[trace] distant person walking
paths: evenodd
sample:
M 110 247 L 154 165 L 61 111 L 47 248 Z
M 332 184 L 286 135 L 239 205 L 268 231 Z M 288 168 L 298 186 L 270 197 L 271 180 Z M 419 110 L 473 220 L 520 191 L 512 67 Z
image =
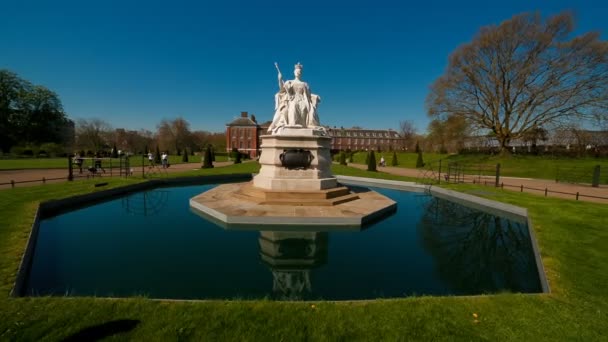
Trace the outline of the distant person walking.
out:
M 151 151 L 150 153 L 149 151 L 148 156 L 149 165 L 150 167 L 154 166 L 154 157 Z
M 168 157 L 167 152 L 163 152 L 162 157 L 161 155 L 162 166 L 163 168 L 167 168 L 168 166 Z
M 79 169 L 79 173 L 82 174 L 82 172 L 83 158 L 79 155 L 81 154 L 77 153 L 76 154 L 73 159 L 73 161 L 77 166 Z
M 384 167 L 385 165 L 385 160 L 383 156 L 381 156 L 380 162 L 380 166 Z
M 94 161 L 94 168 L 97 170 L 102 170 L 104 174 L 105 173 L 105 169 L 102 166 L 102 160 L 99 153 L 97 153 L 95 158 Z

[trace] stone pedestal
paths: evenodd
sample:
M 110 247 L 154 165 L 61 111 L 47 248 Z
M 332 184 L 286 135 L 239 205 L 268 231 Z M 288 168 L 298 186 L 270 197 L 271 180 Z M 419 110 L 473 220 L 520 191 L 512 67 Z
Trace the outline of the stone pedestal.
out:
M 310 128 L 294 128 L 284 127 L 279 134 L 262 136 L 261 155 L 259 162 L 261 166 L 259 173 L 253 180 L 253 185 L 261 189 L 285 191 L 299 190 L 304 191 L 314 191 L 333 188 L 337 186 L 337 180 L 331 173 L 331 157 L 330 152 L 331 138 L 324 135 L 324 131 Z M 310 164 L 305 167 L 290 169 L 282 164 L 281 155 L 288 150 L 300 150 L 309 151 L 312 156 Z

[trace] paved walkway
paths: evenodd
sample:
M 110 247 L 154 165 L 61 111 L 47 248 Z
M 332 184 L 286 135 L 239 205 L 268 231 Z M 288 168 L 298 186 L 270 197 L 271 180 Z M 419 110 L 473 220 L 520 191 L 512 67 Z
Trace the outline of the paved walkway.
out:
M 608 203 L 608 185 L 602 185 L 598 188 L 594 188 L 589 185 L 562 183 L 557 183 L 553 180 L 535 179 L 529 178 L 507 177 L 500 177 L 500 182 L 504 184 L 504 189 L 507 190 L 520 192 L 523 184 L 523 192 L 544 196 L 547 188 L 547 196 L 571 199 L 576 199 L 576 193 L 579 192 L 579 200 L 600 203 Z M 395 175 L 418 178 L 424 176 L 425 169 L 412 169 L 396 167 L 382 167 L 378 166 L 378 171 L 384 172 Z M 472 182 L 473 177 L 478 182 L 487 184 L 493 186 L 496 178 L 487 176 L 483 177 L 471 176 L 467 178 L 467 183 Z M 349 166 L 361 169 L 367 169 L 367 165 L 350 163 Z M 584 196 L 590 196 L 603 197 L 604 199 L 589 197 Z M 433 176 L 437 177 L 439 176 L 436 172 Z
M 501 177 L 501 181 L 504 185 L 504 190 L 521 191 L 521 186 L 524 186 L 523 192 L 531 193 L 544 196 L 547 188 L 547 196 L 571 199 L 576 199 L 576 193 L 579 192 L 579 200 L 602 203 L 608 203 L 608 185 L 602 185 L 597 189 L 587 185 L 560 183 L 550 180 L 510 177 Z M 27 181 L 33 181 L 25 183 L 16 183 L 15 187 L 31 186 L 42 184 L 42 178 L 47 179 L 47 183 L 67 181 L 67 169 L 28 169 L 26 170 L 12 170 L 0 171 L 0 184 L 4 183 Z M 384 172 L 396 175 L 418 178 L 424 176 L 424 170 L 393 167 L 378 167 L 378 171 Z M 166 173 L 172 173 L 200 169 L 200 163 L 185 163 L 181 164 L 172 164 L 170 168 L 166 169 Z M 494 183 L 494 177 L 470 177 L 475 178 L 477 182 L 486 183 L 490 185 Z M 102 173 L 100 178 L 108 177 L 110 173 L 114 176 L 118 175 L 118 169 L 111 170 L 106 169 L 106 174 Z M 217 162 L 213 164 L 217 167 L 232 165 L 232 162 Z M 366 169 L 367 165 L 350 163 L 349 166 L 361 169 Z M 141 175 L 141 167 L 133 167 L 134 175 Z M 0 185 L 0 189 L 11 188 L 11 184 Z M 83 170 L 82 176 L 86 176 L 90 172 Z M 604 199 L 589 197 L 585 196 L 603 197 Z M 60 178 L 54 181 L 48 179 Z M 76 177 L 79 171 L 75 170 Z M 439 176 L 435 173 L 435 177 Z
M 42 179 L 45 178 L 47 183 L 67 182 L 68 173 L 68 169 L 25 169 L 23 170 L 4 170 L 0 171 L 0 184 L 9 183 L 12 181 L 18 182 L 27 181 L 27 183 L 16 183 L 15 187 L 33 186 L 42 184 Z M 169 168 L 165 169 L 167 173 L 172 173 L 200 169 L 201 163 L 183 163 L 181 164 L 172 164 Z M 119 173 L 118 167 L 111 170 L 106 167 L 106 172 L 99 174 L 102 176 L 97 179 L 102 179 L 108 177 L 117 177 Z M 88 170 L 84 169 L 81 175 L 77 168 L 74 171 L 75 180 L 79 178 L 84 179 L 92 174 Z M 233 162 L 215 162 L 213 166 L 218 167 L 233 165 Z M 132 168 L 135 176 L 141 176 L 142 169 L 140 165 Z M 147 165 L 144 170 L 147 172 L 159 173 L 164 171 L 160 168 L 149 170 Z M 11 184 L 0 185 L 0 189 L 12 188 Z

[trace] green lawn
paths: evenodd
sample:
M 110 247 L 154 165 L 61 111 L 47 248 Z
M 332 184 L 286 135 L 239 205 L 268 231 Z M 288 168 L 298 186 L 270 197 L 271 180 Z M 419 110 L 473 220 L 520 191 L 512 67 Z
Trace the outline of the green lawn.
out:
M 599 183 L 608 184 L 608 158 L 573 158 L 544 156 L 514 155 L 509 156 L 471 155 L 454 155 L 430 153 L 423 153 L 423 159 L 427 166 L 438 168 L 438 160 L 442 160 L 442 171 L 446 170 L 448 163 L 456 162 L 466 165 L 467 173 L 478 174 L 481 170 L 481 174 L 489 174 L 494 172 L 496 164 L 501 163 L 501 175 L 505 176 L 546 179 L 554 180 L 558 178 L 562 181 L 568 181 L 580 183 L 591 183 L 592 179 L 593 169 L 596 165 L 600 165 L 602 175 Z M 398 167 L 415 168 L 417 157 L 416 153 L 397 153 Z M 384 156 L 387 166 L 391 166 L 393 152 L 376 153 L 376 161 L 379 162 L 380 156 Z M 359 152 L 354 154 L 353 163 L 365 164 L 366 152 Z
M 67 158 L 19 158 L 17 159 L 0 159 L 0 170 L 23 169 L 36 169 L 53 168 L 68 169 L 68 163 Z M 118 168 L 120 164 L 119 158 L 111 159 L 106 158 L 102 160 L 102 165 L 105 169 L 111 167 Z M 130 159 L 130 165 L 134 167 L 141 166 L 142 161 L 147 165 L 147 157 L 142 158 L 142 156 L 132 156 Z M 182 156 L 170 155 L 169 158 L 169 163 L 174 164 L 179 164 L 183 163 Z M 189 163 L 202 164 L 201 156 L 198 156 L 189 156 Z M 83 165 L 85 167 L 89 167 L 93 166 L 93 162 L 90 158 L 84 160 Z M 216 156 L 216 162 L 228 161 L 228 156 Z
M 475 174 L 493 174 L 497 163 L 501 163 L 501 175 L 505 176 L 548 179 L 554 180 L 558 177 L 562 182 L 591 183 L 594 165 L 600 165 L 602 171 L 600 180 L 600 184 L 608 184 L 608 158 L 554 158 L 550 156 L 534 156 L 514 155 L 505 157 L 485 155 L 454 155 L 431 153 L 423 153 L 423 159 L 428 167 L 438 168 L 438 160 L 442 160 L 442 171 L 446 170 L 448 163 L 458 162 L 466 165 L 466 173 Z M 63 158 L 23 158 L 19 159 L 0 159 L 0 170 L 17 169 L 56 168 L 67 168 L 67 160 Z M 397 153 L 398 167 L 415 168 L 417 157 L 416 153 Z M 377 163 L 383 155 L 388 167 L 392 164 L 392 152 L 375 153 Z M 107 169 L 111 167 L 118 168 L 120 161 L 116 159 L 110 160 L 104 158 L 102 166 Z M 353 158 L 354 163 L 365 164 L 366 152 L 356 152 Z M 142 166 L 142 156 L 133 156 L 130 160 L 130 167 Z M 182 156 L 169 156 L 169 163 L 174 164 L 182 164 Z M 196 164 L 202 163 L 200 156 L 189 156 L 189 163 Z M 216 162 L 228 161 L 228 156 L 216 156 Z M 92 160 L 85 160 L 84 167 L 92 166 Z M 147 166 L 147 161 L 144 157 L 143 161 Z M 479 164 L 485 166 L 480 168 Z
M 84 328 L 119 319 L 139 320 L 139 324 L 132 331 L 114 336 L 120 340 L 207 340 L 212 341 L 235 340 L 288 340 L 395 340 L 538 341 L 574 340 L 589 341 L 605 340 L 608 335 L 608 235 L 608 205 L 555 199 L 468 185 L 452 186 L 456 189 L 528 208 L 533 222 L 552 293 L 540 295 L 502 293 L 497 295 L 458 297 L 435 297 L 429 296 L 357 302 L 325 302 L 221 301 L 183 302 L 149 300 L 145 298 L 120 299 L 43 297 L 39 298 L 8 298 L 29 233 L 37 205 L 40 201 L 96 191 L 91 180 L 0 191 L 0 340 L 60 340 Z M 189 171 L 187 175 L 248 172 L 257 170 L 256 162 L 220 168 Z M 352 175 L 373 174 L 369 172 L 336 166 L 334 172 Z M 109 179 L 109 188 L 141 181 L 135 177 L 129 180 Z M 478 323 L 472 316 L 478 314 Z

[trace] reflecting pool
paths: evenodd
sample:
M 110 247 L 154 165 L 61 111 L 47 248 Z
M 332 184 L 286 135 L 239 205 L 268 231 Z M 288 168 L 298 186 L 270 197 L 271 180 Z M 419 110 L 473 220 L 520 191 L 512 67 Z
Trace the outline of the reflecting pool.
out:
M 398 202 L 397 211 L 390 217 L 362 229 L 313 227 L 240 229 L 219 226 L 202 218 L 189 209 L 189 199 L 215 185 L 197 185 L 156 189 L 137 193 L 41 220 L 33 258 L 25 286 L 25 295 L 109 296 L 114 297 L 137 296 L 183 299 L 242 299 L 265 298 L 296 300 L 321 299 L 335 300 L 364 299 L 418 295 L 466 295 L 507 291 L 516 292 L 542 292 L 526 221 L 509 220 L 424 194 L 381 188 L 372 189 Z

